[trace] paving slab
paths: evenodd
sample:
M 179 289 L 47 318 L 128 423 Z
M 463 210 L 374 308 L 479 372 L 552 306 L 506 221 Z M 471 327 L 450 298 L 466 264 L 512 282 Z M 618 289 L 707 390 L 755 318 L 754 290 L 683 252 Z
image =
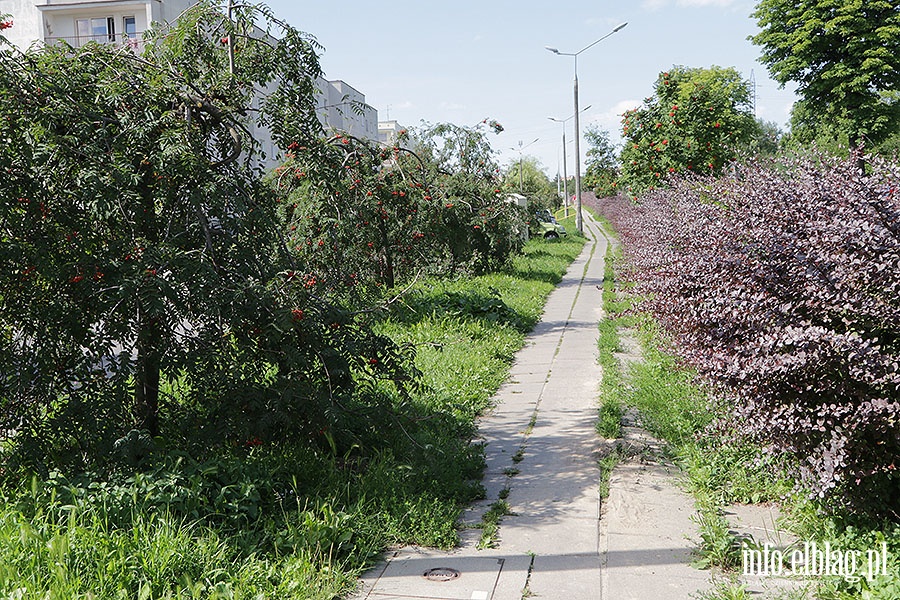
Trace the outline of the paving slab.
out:
M 503 600 L 509 598 L 521 598 L 526 586 L 532 560 L 529 556 L 509 556 L 486 552 L 476 555 L 467 555 L 461 552 L 444 552 L 416 547 L 405 547 L 392 552 L 381 566 L 362 577 L 362 597 L 373 600 L 406 599 L 413 598 L 435 600 Z
M 648 598 L 664 598 L 668 600 L 687 600 L 696 598 L 698 592 L 713 588 L 712 573 L 690 567 L 699 536 L 697 527 L 692 518 L 695 513 L 694 499 L 680 487 L 681 475 L 677 467 L 669 461 L 661 450 L 661 443 L 640 426 L 640 415 L 632 408 L 624 414 L 621 438 L 615 441 L 626 458 L 613 468 L 609 481 L 609 495 L 603 505 L 600 539 L 603 556 L 603 598 L 622 600 L 642 600 Z
M 603 597 L 619 600 L 662 598 L 669 600 L 687 600 L 696 596 L 697 591 L 711 588 L 710 572 L 694 569 L 690 564 L 695 543 L 690 536 L 696 537 L 696 526 L 690 518 L 694 513 L 693 498 L 678 488 L 672 469 L 667 465 L 653 461 L 644 463 L 640 457 L 634 457 L 615 467 L 610 478 L 610 495 L 604 504 L 601 536 L 604 556 L 603 573 Z
M 569 553 L 555 554 L 543 553 L 535 557 L 529 589 L 530 597 L 541 598 L 573 600 L 596 600 L 601 597 L 601 573 L 600 556 L 596 551 L 583 554 Z

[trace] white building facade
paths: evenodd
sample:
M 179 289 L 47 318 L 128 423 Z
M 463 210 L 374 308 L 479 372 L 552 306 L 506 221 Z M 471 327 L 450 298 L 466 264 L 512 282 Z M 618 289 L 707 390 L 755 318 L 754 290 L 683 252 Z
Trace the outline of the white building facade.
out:
M 37 42 L 51 44 L 63 40 L 76 47 L 93 40 L 102 43 L 127 44 L 138 46 L 144 33 L 152 22 L 173 22 L 188 8 L 195 3 L 191 0 L 0 0 L 0 13 L 12 14 L 13 26 L 3 32 L 6 38 L 23 50 Z
M 401 125 L 395 120 L 390 120 L 386 121 L 378 121 L 378 140 L 380 144 L 387 146 L 397 146 L 401 130 L 404 131 L 408 128 Z
M 317 103 L 317 110 L 320 121 L 327 128 L 335 132 L 344 133 L 354 137 L 374 141 L 378 140 L 378 119 L 376 109 L 367 104 L 363 94 L 342 80 L 327 81 L 321 78 L 317 83 L 320 93 Z

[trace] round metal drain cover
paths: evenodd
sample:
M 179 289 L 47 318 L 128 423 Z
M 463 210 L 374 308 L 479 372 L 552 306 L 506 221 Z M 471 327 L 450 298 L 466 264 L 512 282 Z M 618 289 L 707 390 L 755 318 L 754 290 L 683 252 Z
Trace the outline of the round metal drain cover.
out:
M 423 577 L 430 581 L 443 582 L 450 581 L 459 578 L 461 574 L 459 570 L 443 567 L 430 569 L 423 574 Z

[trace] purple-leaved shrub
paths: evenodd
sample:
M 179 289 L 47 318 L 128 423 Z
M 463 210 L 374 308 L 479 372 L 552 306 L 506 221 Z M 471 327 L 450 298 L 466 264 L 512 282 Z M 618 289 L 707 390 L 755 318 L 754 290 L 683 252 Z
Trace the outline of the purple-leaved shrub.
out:
M 679 353 L 731 401 L 733 422 L 739 432 L 793 457 L 802 481 L 812 492 L 829 501 L 878 514 L 900 515 L 900 164 L 867 156 L 868 173 L 860 175 L 858 157 L 846 159 L 784 158 L 777 165 L 746 164 L 731 177 L 675 179 L 670 189 L 652 192 L 635 205 L 623 197 L 600 200 L 599 208 L 619 232 L 646 308 L 655 315 L 676 342 Z

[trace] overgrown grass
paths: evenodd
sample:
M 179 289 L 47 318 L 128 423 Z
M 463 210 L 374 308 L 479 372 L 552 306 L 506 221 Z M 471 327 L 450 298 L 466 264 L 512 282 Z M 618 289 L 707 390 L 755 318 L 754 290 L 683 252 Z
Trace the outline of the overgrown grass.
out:
M 619 328 L 631 324 L 632 318 L 622 314 L 629 306 L 629 300 L 621 301 L 618 297 L 616 286 L 615 265 L 621 258 L 620 248 L 614 243 L 609 225 L 603 219 L 596 216 L 600 221 L 609 239 L 604 259 L 604 275 L 602 300 L 605 317 L 599 322 L 598 351 L 598 360 L 602 370 L 602 376 L 599 393 L 600 405 L 596 427 L 598 434 L 611 441 L 622 436 L 622 420 L 625 410 L 625 383 L 620 362 L 616 354 L 622 351 Z M 608 499 L 610 492 L 610 480 L 613 469 L 626 457 L 621 445 L 613 444 L 609 449 L 598 461 L 600 475 L 598 487 L 601 499 Z
M 619 445 L 614 445 L 612 449 L 601 457 L 598 462 L 600 472 L 599 485 L 599 495 L 601 499 L 608 499 L 610 492 L 610 482 L 611 474 L 615 467 L 625 458 L 625 454 Z
M 700 537 L 700 545 L 693 565 L 702 569 L 714 567 L 730 570 L 739 566 L 741 559 L 741 544 L 737 536 L 732 532 L 730 524 L 723 514 L 719 505 L 706 496 L 699 496 L 697 503 L 697 513 L 691 517 L 698 528 Z
M 738 582 L 730 580 L 716 582 L 714 589 L 701 593 L 697 596 L 698 600 L 751 600 L 751 596 L 746 587 Z
M 825 512 L 818 503 L 804 495 L 796 495 L 783 508 L 785 514 L 784 525 L 803 540 L 830 541 L 832 547 L 847 550 L 857 550 L 863 558 L 869 550 L 885 548 L 889 558 L 885 575 L 881 574 L 870 581 L 864 576 L 855 581 L 842 577 L 829 577 L 820 582 L 815 597 L 819 600 L 851 600 L 859 598 L 870 600 L 894 600 L 900 598 L 900 520 L 876 522 L 846 514 Z
M 600 385 L 600 407 L 597 430 L 600 435 L 608 439 L 620 438 L 621 430 L 621 421 L 624 411 L 622 396 L 623 385 L 621 369 L 616 353 L 622 351 L 618 331 L 620 324 L 618 318 L 621 308 L 616 299 L 614 262 L 618 254 L 614 244 L 610 243 L 606 250 L 603 290 L 603 308 L 607 316 L 599 322 L 598 358 L 602 371 L 602 377 Z
M 581 249 L 585 238 L 573 235 L 558 241 L 533 240 L 505 272 L 450 281 L 422 280 L 376 324 L 381 333 L 417 348 L 415 363 L 423 377 L 405 396 L 386 386 L 369 395 L 381 399 L 378 406 L 341 407 L 346 431 L 322 430 L 319 442 L 276 447 L 211 447 L 204 456 L 169 454 L 141 473 L 118 473 L 102 480 L 89 474 L 67 478 L 54 474 L 45 480 L 24 481 L 0 501 L 0 597 L 21 599 L 124 598 L 336 598 L 351 591 L 358 575 L 388 545 L 410 543 L 447 548 L 459 541 L 455 523 L 463 505 L 484 493 L 478 482 L 483 461 L 481 448 L 470 443 L 474 418 L 487 407 L 529 329 L 539 320 L 546 297 Z
M 50 506 L 46 508 L 60 508 L 56 514 L 47 511 L 27 516 L 8 504 L 0 515 L 0 586 L 5 598 L 188 598 L 299 597 L 293 590 L 303 589 L 302 597 L 330 599 L 353 583 L 351 573 L 338 568 L 325 549 L 316 546 L 300 548 L 288 554 L 245 552 L 238 537 L 224 535 L 217 529 L 165 513 L 137 513 L 127 529 L 110 523 L 101 507 Z
M 512 514 L 508 502 L 504 499 L 500 499 L 491 504 L 489 508 L 482 517 L 482 521 L 479 525 L 482 531 L 479 541 L 477 545 L 478 549 L 485 549 L 495 547 L 499 531 L 499 527 L 504 517 Z

